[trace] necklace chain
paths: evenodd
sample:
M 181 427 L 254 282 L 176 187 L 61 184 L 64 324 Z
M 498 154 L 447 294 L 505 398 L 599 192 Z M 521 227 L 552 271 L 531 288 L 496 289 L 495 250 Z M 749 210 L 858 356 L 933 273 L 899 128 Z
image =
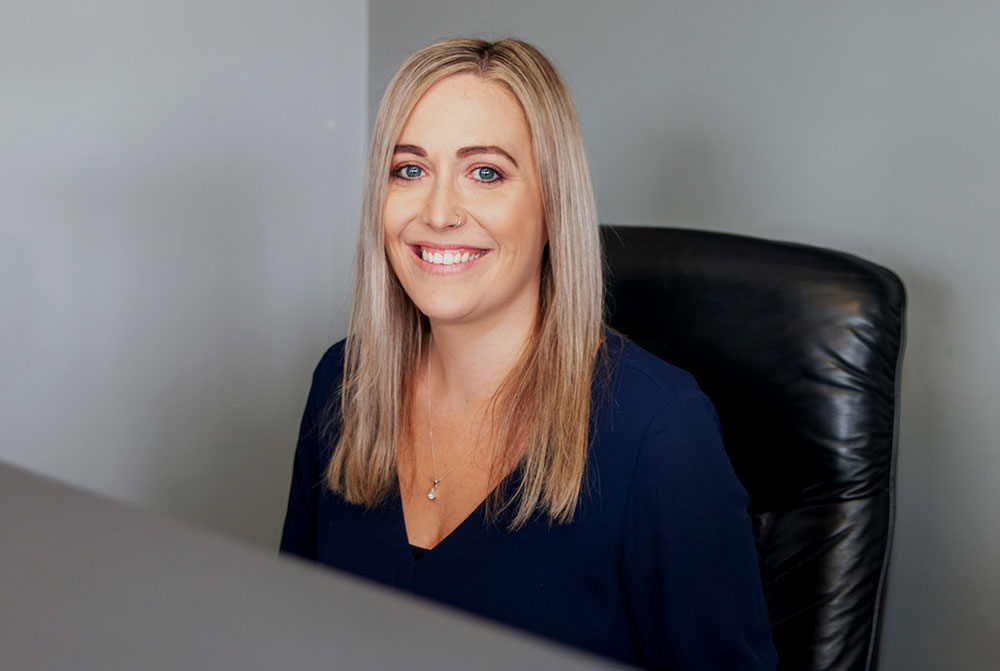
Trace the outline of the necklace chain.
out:
M 458 461 L 440 477 L 437 476 L 436 459 L 433 436 L 431 412 L 431 378 L 430 374 L 431 370 L 430 349 L 431 340 L 429 336 L 428 342 L 426 388 L 428 434 L 432 459 L 432 466 L 433 484 L 426 496 L 429 500 L 434 501 L 437 497 L 437 490 L 440 483 L 449 475 L 474 451 L 478 444 L 479 440 L 478 434 L 475 441 L 472 445 Z

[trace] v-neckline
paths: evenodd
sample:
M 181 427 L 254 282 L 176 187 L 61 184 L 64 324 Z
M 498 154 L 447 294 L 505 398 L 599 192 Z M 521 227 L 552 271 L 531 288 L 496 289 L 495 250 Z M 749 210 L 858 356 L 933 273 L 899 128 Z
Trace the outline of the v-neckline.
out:
M 409 564 L 413 569 L 423 572 L 446 563 L 470 541 L 484 531 L 483 514 L 485 499 L 465 518 L 453 529 L 431 548 L 425 548 L 426 552 L 418 559 L 414 557 L 411 549 L 401 494 L 398 485 L 393 494 L 393 514 L 389 531 L 393 551 L 406 557 Z
M 503 478 L 458 525 L 442 538 L 419 559 L 414 558 L 410 547 L 411 543 L 406 525 L 406 521 L 398 475 L 396 479 L 396 486 L 392 494 L 394 511 L 393 528 L 390 532 L 392 537 L 393 545 L 402 550 L 414 566 L 424 568 L 446 563 L 468 543 L 473 540 L 486 530 L 485 517 L 485 509 L 488 501 L 498 487 L 516 488 L 516 484 L 513 480 L 520 477 L 520 468 L 516 467 Z

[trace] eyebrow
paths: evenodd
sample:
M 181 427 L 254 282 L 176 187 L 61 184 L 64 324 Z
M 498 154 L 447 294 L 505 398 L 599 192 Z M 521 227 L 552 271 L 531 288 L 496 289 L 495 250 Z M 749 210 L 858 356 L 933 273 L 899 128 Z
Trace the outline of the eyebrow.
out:
M 460 158 L 464 158 L 471 155 L 480 154 L 498 154 L 505 157 L 516 167 L 518 167 L 518 163 L 510 154 L 500 147 L 495 145 L 487 145 L 485 146 L 475 146 L 463 147 L 456 152 L 456 157 Z
M 518 162 L 506 151 L 500 147 L 495 145 L 484 145 L 482 146 L 469 146 L 461 148 L 456 152 L 456 158 L 463 158 L 477 154 L 497 154 L 506 157 L 515 167 L 519 167 Z M 416 145 L 403 144 L 395 146 L 394 153 L 409 153 L 421 157 L 426 157 L 427 153 L 424 149 Z
M 394 153 L 410 153 L 422 157 L 426 157 L 427 155 L 426 151 L 420 147 L 415 145 L 401 144 L 403 145 L 396 145 L 394 149 Z

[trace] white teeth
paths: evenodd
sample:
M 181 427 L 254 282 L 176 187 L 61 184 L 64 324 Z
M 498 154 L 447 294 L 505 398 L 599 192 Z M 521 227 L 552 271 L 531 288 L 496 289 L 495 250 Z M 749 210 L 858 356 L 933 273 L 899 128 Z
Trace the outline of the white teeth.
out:
M 443 252 L 437 251 L 430 251 L 426 249 L 421 249 L 421 257 L 424 261 L 438 265 L 450 265 L 468 262 L 481 256 L 486 252 L 471 253 L 467 251 L 461 252 L 455 252 L 447 251 Z

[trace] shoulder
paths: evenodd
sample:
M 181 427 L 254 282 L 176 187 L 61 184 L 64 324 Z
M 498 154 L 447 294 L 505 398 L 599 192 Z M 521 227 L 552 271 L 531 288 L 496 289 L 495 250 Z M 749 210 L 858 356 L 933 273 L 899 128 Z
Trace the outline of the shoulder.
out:
M 693 500 L 700 500 L 706 493 L 727 490 L 739 497 L 734 475 L 722 442 L 721 426 L 714 406 L 690 373 L 664 361 L 631 342 L 624 339 L 617 344 L 609 344 L 611 370 L 604 402 L 599 405 L 597 444 L 602 453 L 599 457 L 605 465 L 618 464 L 623 468 L 628 464 L 628 473 L 621 473 L 633 495 L 663 504 L 662 492 L 666 489 L 673 490 L 672 500 L 680 504 L 689 493 Z
M 343 339 L 328 348 L 322 357 L 317 366 L 314 373 L 314 379 L 328 379 L 332 381 L 339 380 L 343 370 L 346 339 Z
M 651 391 L 658 391 L 661 395 L 674 396 L 692 393 L 701 393 L 696 381 L 690 373 L 661 359 L 624 337 L 611 336 L 619 342 L 609 345 L 609 354 L 614 365 L 616 356 L 624 380 L 633 385 L 646 388 Z
M 338 392 L 343 372 L 346 340 L 341 340 L 329 348 L 324 354 L 314 370 L 312 384 L 307 402 L 306 409 L 307 415 L 318 416 L 322 414 L 333 396 Z
M 609 373 L 606 378 L 605 388 L 608 402 L 612 407 L 613 414 L 620 416 L 624 413 L 632 423 L 644 419 L 648 420 L 647 433 L 665 426 L 690 423 L 707 417 L 711 424 L 717 424 L 714 408 L 690 373 L 657 357 L 631 341 L 610 333 L 607 360 Z

